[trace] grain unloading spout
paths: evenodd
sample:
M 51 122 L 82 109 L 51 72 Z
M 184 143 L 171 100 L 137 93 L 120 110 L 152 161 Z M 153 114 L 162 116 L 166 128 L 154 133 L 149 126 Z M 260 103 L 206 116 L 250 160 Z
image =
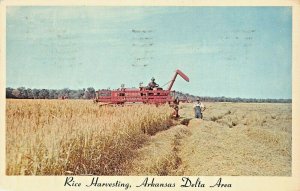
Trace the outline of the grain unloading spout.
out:
M 177 73 L 186 81 L 189 82 L 189 80 L 188 76 L 187 76 L 181 71 L 177 69 L 176 72 Z
M 189 82 L 189 80 L 188 76 L 186 76 L 183 72 L 178 69 L 177 69 L 173 78 L 171 81 L 171 82 L 168 88 L 169 92 L 171 90 L 174 83 L 178 74 L 186 81 Z

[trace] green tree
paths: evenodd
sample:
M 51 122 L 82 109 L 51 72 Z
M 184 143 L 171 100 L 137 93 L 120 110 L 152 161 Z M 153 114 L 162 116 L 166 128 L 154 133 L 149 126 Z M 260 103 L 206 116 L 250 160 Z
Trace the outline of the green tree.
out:
M 49 90 L 45 89 L 42 89 L 39 93 L 39 99 L 49 99 Z

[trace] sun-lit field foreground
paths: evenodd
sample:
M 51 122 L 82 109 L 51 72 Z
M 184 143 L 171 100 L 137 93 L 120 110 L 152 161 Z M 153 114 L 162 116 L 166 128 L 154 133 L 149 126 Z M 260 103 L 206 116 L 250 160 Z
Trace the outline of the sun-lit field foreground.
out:
M 237 176 L 291 176 L 292 118 L 291 104 L 223 103 L 205 103 L 204 119 L 194 119 L 192 104 L 180 104 L 180 119 L 176 121 L 170 119 L 173 110 L 167 106 L 156 107 L 149 105 L 140 105 L 120 107 L 100 107 L 90 101 L 60 100 L 7 100 L 6 119 L 7 128 L 6 135 L 6 171 L 8 175 L 130 175 L 171 175 L 218 176 L 222 175 Z
M 115 175 L 122 174 L 129 161 L 133 156 L 133 152 L 145 142 L 149 136 L 170 126 L 170 116 L 173 110 L 166 106 L 157 107 L 150 105 L 144 105 L 125 107 L 102 107 L 89 101 L 57 100 L 8 100 L 6 108 L 6 159 L 7 163 L 6 174 L 11 175 L 60 175 L 69 174 L 84 175 L 88 174 L 107 175 Z
M 137 157 L 133 162 L 133 170 L 128 174 L 135 175 L 163 175 L 218 176 L 222 175 L 233 176 L 291 176 L 292 148 L 292 119 L 291 104 L 267 104 L 245 103 L 205 103 L 207 108 L 204 112 L 204 116 L 203 120 L 197 119 L 193 119 L 193 113 L 192 104 L 182 104 L 180 108 L 180 113 L 182 118 L 191 120 L 184 120 L 186 125 L 178 125 L 167 130 L 158 133 L 143 147 L 139 149 Z

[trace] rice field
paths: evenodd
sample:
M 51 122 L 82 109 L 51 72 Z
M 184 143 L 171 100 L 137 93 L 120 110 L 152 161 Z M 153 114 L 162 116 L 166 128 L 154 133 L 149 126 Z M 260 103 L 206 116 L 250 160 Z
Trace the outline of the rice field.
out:
M 102 107 L 89 101 L 59 100 L 8 100 L 6 108 L 6 174 L 11 175 L 87 175 L 91 174 L 104 175 L 117 175 L 122 174 L 124 169 L 131 158 L 133 157 L 132 152 L 138 148 L 152 135 L 159 131 L 166 129 L 171 125 L 170 116 L 173 110 L 166 106 L 156 107 L 152 105 L 139 105 L 127 107 Z
M 292 117 L 291 104 L 272 104 L 240 103 L 205 103 L 207 109 L 205 110 L 203 119 L 194 119 L 192 104 L 182 104 L 179 111 L 182 119 L 186 119 L 184 125 L 178 125 L 169 129 L 170 130 L 160 132 L 151 139 L 147 145 L 139 149 L 136 160 L 133 161 L 133 167 L 129 174 L 132 175 L 163 175 L 180 176 L 184 175 L 189 176 L 291 176 L 292 160 Z
M 171 120 L 173 110 L 167 106 L 137 105 L 121 107 L 100 107 L 90 101 L 78 100 L 7 100 L 6 105 L 6 175 L 142 175 L 179 176 L 183 175 L 198 176 L 291 176 L 292 146 L 292 117 L 291 104 L 221 103 L 205 103 L 204 119 L 194 119 L 192 104 L 185 103 L 180 105 L 179 113 L 182 117 L 178 120 Z

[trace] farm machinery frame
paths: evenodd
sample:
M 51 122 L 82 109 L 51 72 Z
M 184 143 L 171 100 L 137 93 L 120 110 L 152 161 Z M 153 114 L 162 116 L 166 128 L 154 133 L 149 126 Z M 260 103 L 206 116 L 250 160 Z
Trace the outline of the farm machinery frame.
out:
M 102 90 L 96 91 L 96 96 L 94 100 L 95 102 L 99 102 L 103 105 L 120 105 L 134 103 L 154 104 L 157 105 L 165 104 L 167 103 L 174 107 L 176 112 L 176 116 L 178 116 L 178 109 L 179 99 L 175 97 L 175 91 L 171 90 L 178 75 L 182 77 L 185 81 L 189 82 L 189 77 L 181 71 L 177 69 L 171 81 L 168 82 L 169 84 L 168 88 L 165 90 L 161 87 L 151 87 L 150 85 L 146 86 L 141 86 L 138 88 L 124 88 L 124 87 L 114 90 Z

